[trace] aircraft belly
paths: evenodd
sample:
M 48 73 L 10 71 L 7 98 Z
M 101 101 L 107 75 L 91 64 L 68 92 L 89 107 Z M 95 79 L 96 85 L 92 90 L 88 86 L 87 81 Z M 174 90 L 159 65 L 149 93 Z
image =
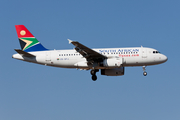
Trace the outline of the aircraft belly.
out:
M 139 58 L 141 57 L 135 57 L 137 58 L 134 57 L 132 58 L 125 58 L 125 62 L 124 65 L 127 66 L 137 66 L 143 61 Z

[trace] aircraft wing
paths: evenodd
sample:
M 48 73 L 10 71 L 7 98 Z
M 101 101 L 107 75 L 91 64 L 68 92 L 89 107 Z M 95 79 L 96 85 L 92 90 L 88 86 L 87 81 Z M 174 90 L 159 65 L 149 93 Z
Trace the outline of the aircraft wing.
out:
M 75 50 L 81 54 L 81 55 L 87 59 L 87 61 L 91 61 L 100 62 L 106 58 L 107 58 L 107 57 L 91 49 L 76 41 L 71 41 L 73 40 L 68 39 L 69 43 L 71 43 L 75 46 Z

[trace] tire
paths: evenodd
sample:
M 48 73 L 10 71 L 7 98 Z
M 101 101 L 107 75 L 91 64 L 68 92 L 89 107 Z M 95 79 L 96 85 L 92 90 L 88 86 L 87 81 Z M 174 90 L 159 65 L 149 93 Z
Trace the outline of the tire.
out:
M 143 72 L 143 75 L 146 76 L 147 76 L 147 72 Z
M 96 75 L 92 75 L 92 80 L 95 81 L 97 80 L 97 76 Z
M 95 75 L 96 74 L 95 70 L 91 70 L 91 73 L 90 71 L 91 75 Z

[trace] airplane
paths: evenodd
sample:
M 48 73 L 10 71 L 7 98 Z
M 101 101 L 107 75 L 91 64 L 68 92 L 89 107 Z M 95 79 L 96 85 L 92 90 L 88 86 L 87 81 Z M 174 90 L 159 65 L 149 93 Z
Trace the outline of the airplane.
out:
M 101 75 L 112 76 L 120 76 L 124 75 L 125 67 L 142 66 L 143 70 L 143 75 L 146 76 L 147 74 L 146 70 L 146 66 L 155 65 L 160 64 L 165 62 L 169 59 L 168 58 L 155 49 L 141 46 L 141 47 L 116 48 L 108 48 L 92 49 L 87 47 L 79 42 L 68 39 L 69 43 L 74 45 L 74 49 L 69 50 L 54 50 L 46 49 L 31 33 L 24 25 L 15 25 L 16 30 L 18 37 L 20 43 L 21 49 L 16 49 L 14 50 L 18 53 L 12 56 L 12 58 L 24 61 L 43 65 L 55 67 L 66 68 L 74 68 L 84 70 L 90 70 L 91 76 L 92 74 L 92 80 L 96 82 L 97 78 L 96 74 L 100 69 L 101 71 Z

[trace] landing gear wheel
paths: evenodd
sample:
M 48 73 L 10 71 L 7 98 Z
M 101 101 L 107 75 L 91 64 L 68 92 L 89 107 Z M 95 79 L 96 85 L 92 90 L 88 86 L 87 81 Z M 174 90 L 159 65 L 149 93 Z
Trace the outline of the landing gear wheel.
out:
M 100 70 L 97 69 L 93 69 L 90 71 L 91 75 L 95 75 L 97 71 L 98 72 Z
M 97 76 L 96 75 L 92 75 L 92 80 L 95 81 L 97 80 Z
M 143 72 L 143 75 L 146 76 L 147 76 L 147 72 Z
M 91 75 L 95 75 L 96 74 L 95 70 L 92 70 L 90 71 Z
M 96 72 L 100 71 L 98 70 L 100 69 L 92 69 L 90 72 L 92 76 L 92 80 L 95 81 L 97 80 Z

